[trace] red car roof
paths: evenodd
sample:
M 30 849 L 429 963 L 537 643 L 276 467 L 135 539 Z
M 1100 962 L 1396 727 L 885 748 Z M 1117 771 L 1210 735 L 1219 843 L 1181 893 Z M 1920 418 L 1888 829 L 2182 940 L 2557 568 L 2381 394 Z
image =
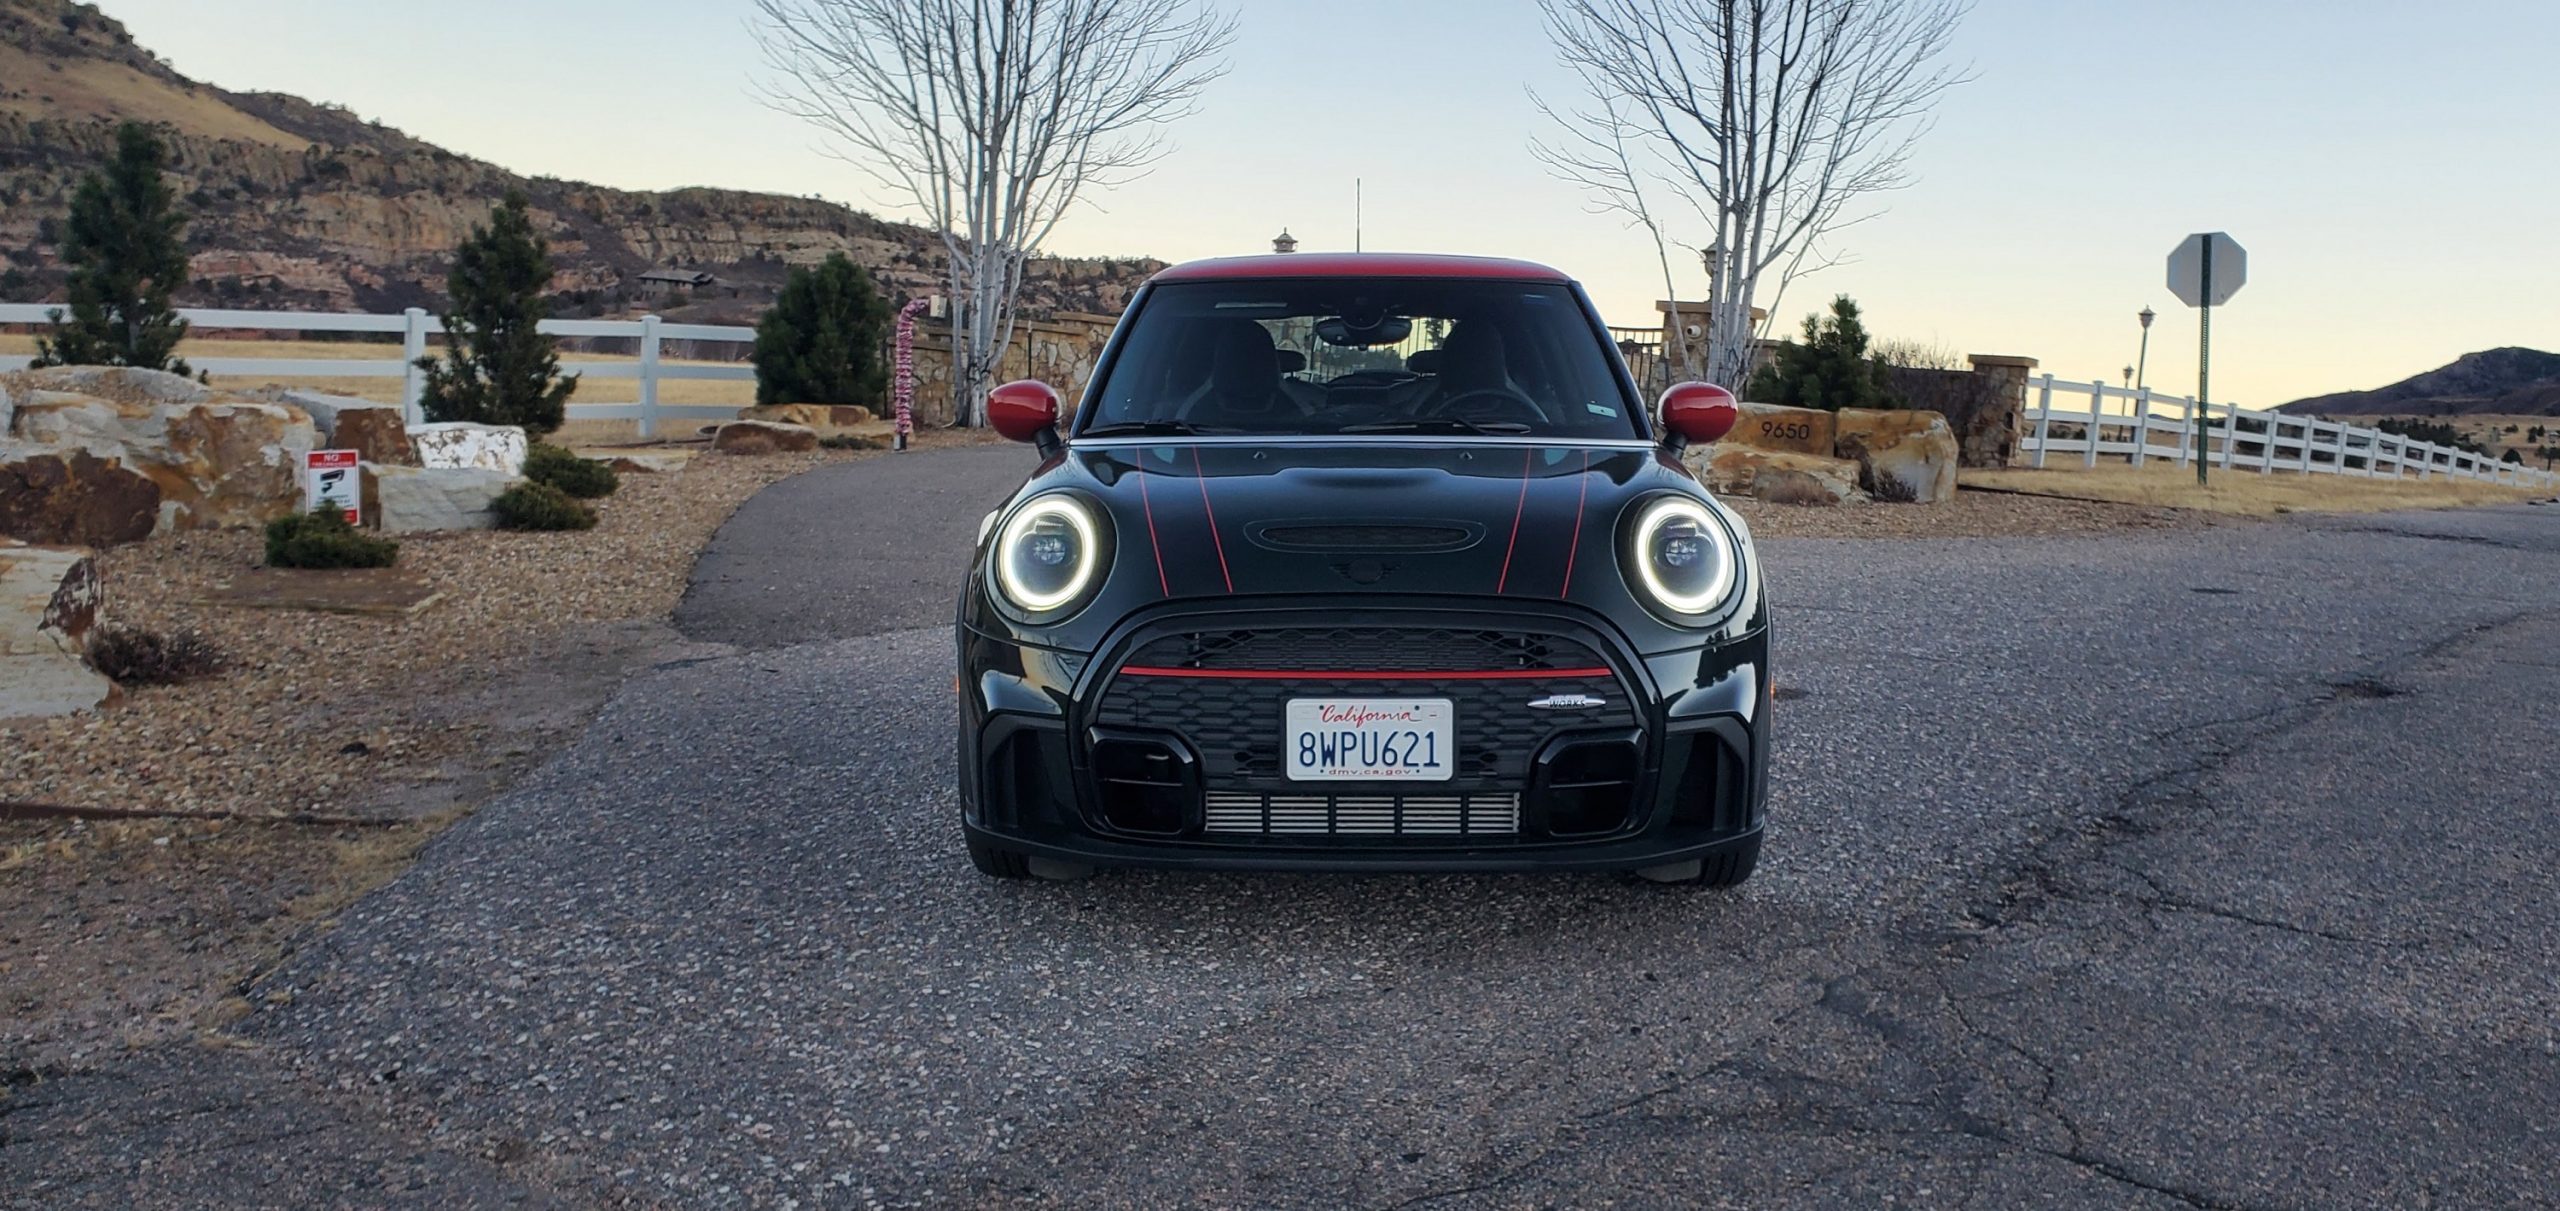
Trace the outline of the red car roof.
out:
M 1183 263 L 1158 272 L 1151 281 L 1167 283 L 1220 280 L 1321 277 L 1462 278 L 1568 283 L 1572 280 L 1553 268 L 1527 261 L 1500 258 L 1434 254 L 1382 253 L 1293 253 L 1214 258 Z

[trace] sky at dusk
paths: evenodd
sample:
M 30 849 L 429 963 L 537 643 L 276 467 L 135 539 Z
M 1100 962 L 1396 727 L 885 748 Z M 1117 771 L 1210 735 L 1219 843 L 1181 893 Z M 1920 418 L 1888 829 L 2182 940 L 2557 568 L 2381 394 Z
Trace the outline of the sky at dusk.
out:
M 2029 355 L 2064 378 L 2115 377 L 2136 358 L 2138 310 L 2157 308 L 2149 381 L 2182 394 L 2195 386 L 2196 320 L 2163 287 L 2163 258 L 2187 232 L 2226 229 L 2250 252 L 2250 284 L 2214 321 L 2214 398 L 2254 406 L 2393 381 L 2479 348 L 2560 345 L 2560 162 L 2551 155 L 2560 118 L 2560 7 L 2500 0 L 2150 0 L 1978 0 L 1953 55 L 1974 77 L 1947 97 L 1914 159 L 1915 184 L 1881 199 L 1883 214 L 1835 238 L 1852 262 L 1799 281 L 1777 309 L 1786 327 L 1839 292 L 1856 296 L 1875 332 L 1973 352 Z M 1154 173 L 1068 218 L 1047 251 L 1185 258 L 1263 250 L 1284 225 L 1310 250 L 1351 246 L 1353 180 L 1365 180 L 1367 248 L 1505 254 L 1547 261 L 1583 279 L 1614 324 L 1652 324 L 1660 279 L 1647 241 L 1548 176 L 1527 149 L 1540 124 L 1527 90 L 1570 98 L 1530 0 L 1242 0 L 1231 74 L 1214 85 Z M 283 91 L 340 104 L 440 145 L 520 171 L 638 189 L 704 185 L 821 195 L 894 217 L 913 217 L 853 167 L 825 155 L 813 131 L 759 104 L 753 87 L 761 69 L 743 0 L 444 0 L 431 9 L 338 0 L 104 0 L 102 7 L 185 74 L 231 89 Z

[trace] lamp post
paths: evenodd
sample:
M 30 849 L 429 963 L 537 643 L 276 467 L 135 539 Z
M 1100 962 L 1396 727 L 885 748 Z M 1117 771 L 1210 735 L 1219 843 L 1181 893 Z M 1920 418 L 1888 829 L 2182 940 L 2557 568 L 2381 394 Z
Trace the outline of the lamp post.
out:
M 2137 390 L 2147 382 L 2147 348 L 2149 332 L 2156 317 L 2155 312 L 2147 306 L 2137 316 L 2142 331 L 2140 351 L 2135 376 L 2135 386 Z

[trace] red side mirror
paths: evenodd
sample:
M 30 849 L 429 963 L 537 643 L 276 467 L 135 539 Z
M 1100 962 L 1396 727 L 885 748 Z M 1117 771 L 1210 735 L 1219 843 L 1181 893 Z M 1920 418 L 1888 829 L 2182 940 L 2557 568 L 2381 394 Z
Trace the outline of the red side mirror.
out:
M 993 389 L 988 396 L 988 416 L 991 426 L 1007 439 L 1034 443 L 1046 454 L 1058 441 L 1054 430 L 1062 410 L 1059 394 L 1045 382 L 1027 379 L 1003 384 Z
M 1722 387 L 1702 382 L 1685 382 L 1670 386 L 1660 398 L 1659 417 L 1667 439 L 1675 448 L 1715 442 L 1731 431 L 1741 418 L 1738 403 L 1732 393 Z

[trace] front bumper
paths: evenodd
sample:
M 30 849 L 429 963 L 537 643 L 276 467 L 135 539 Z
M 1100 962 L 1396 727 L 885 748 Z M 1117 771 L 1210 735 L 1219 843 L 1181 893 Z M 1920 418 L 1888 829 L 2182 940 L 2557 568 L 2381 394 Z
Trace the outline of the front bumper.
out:
M 974 839 L 1029 855 L 1095 865 L 1299 871 L 1488 871 L 1633 869 L 1711 857 L 1757 836 L 1765 805 L 1769 690 L 1766 630 L 1721 645 L 1639 658 L 1597 620 L 1564 606 L 1526 608 L 1510 602 L 1239 610 L 1223 601 L 1215 610 L 1158 609 L 1124 624 L 1094 659 L 1049 651 L 962 629 L 960 758 L 964 826 Z M 1462 772 L 1446 784 L 1290 783 L 1272 763 L 1263 744 L 1280 736 L 1279 702 L 1293 696 L 1449 697 L 1457 704 Z M 1373 643 L 1372 665 L 1432 654 L 1388 683 L 1351 680 L 1344 669 L 1287 669 L 1291 644 L 1274 640 L 1316 629 L 1334 653 Z M 1494 678 L 1484 669 L 1444 669 L 1456 648 L 1500 640 L 1485 650 L 1522 667 Z M 1574 714 L 1541 714 L 1525 703 L 1563 690 L 1587 690 L 1608 706 Z M 1180 678 L 1150 679 L 1131 673 L 1186 654 L 1201 667 Z M 1283 669 L 1228 670 L 1277 651 Z

